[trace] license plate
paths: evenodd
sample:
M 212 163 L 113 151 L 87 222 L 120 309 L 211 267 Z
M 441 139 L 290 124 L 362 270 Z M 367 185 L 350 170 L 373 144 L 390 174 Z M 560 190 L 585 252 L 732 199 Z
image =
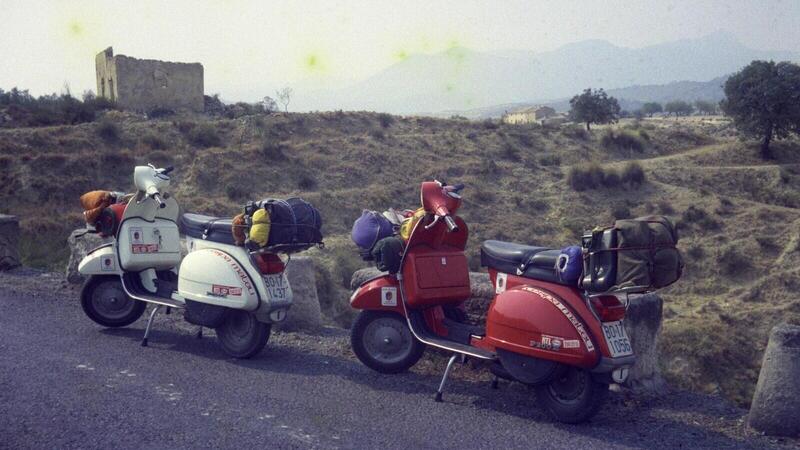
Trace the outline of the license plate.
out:
M 633 354 L 632 347 L 623 325 L 622 321 L 602 323 L 602 329 L 612 358 L 619 357 Z
M 267 301 L 275 301 L 286 300 L 287 298 L 291 298 L 291 288 L 285 275 L 281 273 L 281 274 L 262 275 L 267 292 Z

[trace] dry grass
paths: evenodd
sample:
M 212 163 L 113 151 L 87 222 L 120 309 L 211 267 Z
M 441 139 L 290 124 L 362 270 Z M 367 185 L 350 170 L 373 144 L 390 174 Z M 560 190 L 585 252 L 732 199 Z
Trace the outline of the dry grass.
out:
M 252 120 L 245 118 L 212 120 L 184 115 L 149 121 L 122 113 L 107 114 L 119 131 L 115 140 L 99 137 L 96 124 L 0 130 L 0 212 L 20 215 L 23 219 L 23 256 L 28 264 L 63 268 L 67 232 L 80 224 L 78 196 L 91 189 L 131 190 L 132 165 L 150 162 L 175 165 L 172 192 L 187 211 L 232 216 L 247 199 L 299 195 L 317 205 L 322 212 L 327 249 L 310 253 L 318 263 L 318 282 L 324 309 L 331 321 L 344 325 L 351 320 L 346 281 L 352 271 L 363 265 L 349 240 L 349 228 L 362 209 L 417 208 L 419 182 L 431 178 L 467 184 L 462 214 L 472 231 L 467 253 L 474 258 L 483 239 L 504 239 L 559 248 L 574 243 L 584 230 L 611 223 L 616 217 L 663 213 L 679 222 L 687 267 L 684 279 L 665 290 L 664 367 L 672 383 L 707 391 L 718 391 L 741 403 L 749 402 L 769 329 L 781 320 L 800 321 L 800 306 L 793 296 L 800 288 L 800 196 L 800 146 L 797 142 L 777 143 L 775 161 L 760 161 L 756 148 L 733 139 L 725 122 L 657 121 L 629 122 L 615 126 L 647 143 L 639 150 L 603 148 L 602 129 L 589 134 L 573 129 L 551 130 L 543 127 L 362 113 L 333 112 L 313 114 L 277 114 Z M 592 161 L 605 173 L 615 173 L 620 187 L 630 177 L 627 189 L 599 187 L 577 192 L 569 187 L 567 177 L 572 166 Z M 635 183 L 641 173 L 647 182 Z

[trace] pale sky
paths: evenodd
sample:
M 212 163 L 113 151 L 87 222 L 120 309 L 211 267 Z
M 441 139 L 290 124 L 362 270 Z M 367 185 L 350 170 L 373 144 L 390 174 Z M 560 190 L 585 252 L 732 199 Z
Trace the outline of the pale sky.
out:
M 537 51 L 551 50 L 568 43 L 589 39 L 603 39 L 620 46 L 637 47 L 724 31 L 734 34 L 743 44 L 756 49 L 800 51 L 800 0 L 642 1 L 453 1 L 415 0 L 335 2 L 331 0 L 286 2 L 236 0 L 198 1 L 22 1 L 0 0 L 0 88 L 25 87 L 36 95 L 61 91 L 66 82 L 77 95 L 87 89 L 95 90 L 94 55 L 111 45 L 116 53 L 142 58 L 203 63 L 205 70 L 205 90 L 231 100 L 259 100 L 242 97 L 256 88 L 271 96 L 279 86 L 334 83 L 365 78 L 411 54 L 438 52 L 456 45 L 478 50 L 526 49 Z

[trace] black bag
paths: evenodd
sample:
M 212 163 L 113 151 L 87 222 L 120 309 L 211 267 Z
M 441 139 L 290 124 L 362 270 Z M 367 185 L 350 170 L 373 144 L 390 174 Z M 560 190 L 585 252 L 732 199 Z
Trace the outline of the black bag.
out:
M 591 292 L 622 291 L 627 292 L 646 292 L 665 287 L 677 281 L 682 276 L 683 264 L 682 256 L 677 248 L 678 234 L 673 224 L 665 216 L 648 216 L 634 219 L 618 220 L 613 227 L 596 229 L 589 235 L 584 236 L 583 245 L 588 250 L 584 270 L 583 288 Z
M 257 202 L 250 202 L 245 207 L 245 214 L 251 216 L 257 209 L 266 208 L 270 216 L 270 228 L 268 246 L 307 247 L 322 244 L 323 238 L 321 230 L 322 220 L 319 211 L 311 204 L 299 198 L 290 198 L 285 200 L 273 199 L 267 199 Z
M 377 269 L 383 271 L 393 274 L 399 271 L 404 250 L 404 245 L 402 239 L 396 236 L 391 236 L 379 240 L 374 246 L 371 253 Z

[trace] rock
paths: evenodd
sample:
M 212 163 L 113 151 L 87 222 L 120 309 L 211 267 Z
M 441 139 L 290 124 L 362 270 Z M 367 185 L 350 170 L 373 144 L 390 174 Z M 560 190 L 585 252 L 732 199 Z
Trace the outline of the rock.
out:
M 386 274 L 386 272 L 382 272 L 377 269 L 373 267 L 360 269 L 354 272 L 351 278 L 350 286 L 353 291 L 365 282 L 372 279 L 382 275 Z
M 10 270 L 21 265 L 20 257 L 18 248 L 20 237 L 19 219 L 15 216 L 0 214 L 0 271 Z
M 287 266 L 286 272 L 293 294 L 293 303 L 285 320 L 276 324 L 276 329 L 284 331 L 316 331 L 322 327 L 322 315 L 316 288 L 315 271 L 313 260 L 308 257 L 294 257 Z
M 78 271 L 78 266 L 81 260 L 92 250 L 106 243 L 111 242 L 112 238 L 102 238 L 99 234 L 91 233 L 86 233 L 86 228 L 80 228 L 73 231 L 68 238 L 68 246 L 70 250 L 70 256 L 66 270 L 66 277 L 68 282 L 73 283 L 82 283 L 85 278 Z
M 800 381 L 800 325 L 781 324 L 772 329 L 763 360 L 748 418 L 749 426 L 768 435 L 795 437 L 800 436 Z
M 646 294 L 639 296 L 631 296 L 624 323 L 626 331 L 630 339 L 636 357 L 636 361 L 629 374 L 624 386 L 636 391 L 658 395 L 667 392 L 667 386 L 661 375 L 659 367 L 658 335 L 661 329 L 663 305 L 663 301 L 657 294 Z

